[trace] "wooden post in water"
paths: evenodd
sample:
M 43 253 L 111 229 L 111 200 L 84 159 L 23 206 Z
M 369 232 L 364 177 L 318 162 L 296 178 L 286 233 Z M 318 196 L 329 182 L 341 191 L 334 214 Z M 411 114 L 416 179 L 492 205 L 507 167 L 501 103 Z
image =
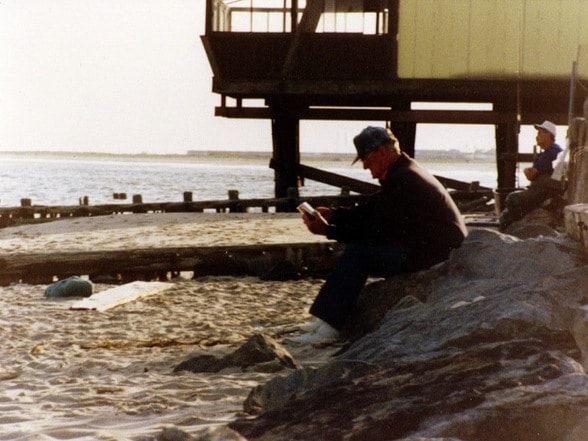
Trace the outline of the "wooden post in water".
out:
M 229 211 L 232 212 L 246 212 L 246 208 L 243 207 L 238 204 L 239 198 L 239 192 L 238 190 L 232 189 L 233 190 L 228 190 L 228 197 L 229 201 L 234 202 L 236 202 L 234 204 L 230 204 L 229 207 Z

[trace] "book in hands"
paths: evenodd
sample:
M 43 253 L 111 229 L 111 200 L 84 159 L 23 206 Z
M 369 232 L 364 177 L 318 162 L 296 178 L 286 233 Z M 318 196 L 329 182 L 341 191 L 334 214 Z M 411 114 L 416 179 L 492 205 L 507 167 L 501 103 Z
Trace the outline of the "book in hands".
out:
M 297 210 L 302 214 L 308 216 L 313 223 L 317 218 L 326 225 L 328 223 L 320 213 L 320 212 L 316 211 L 314 207 L 307 202 L 302 202 L 299 206 L 298 204 Z

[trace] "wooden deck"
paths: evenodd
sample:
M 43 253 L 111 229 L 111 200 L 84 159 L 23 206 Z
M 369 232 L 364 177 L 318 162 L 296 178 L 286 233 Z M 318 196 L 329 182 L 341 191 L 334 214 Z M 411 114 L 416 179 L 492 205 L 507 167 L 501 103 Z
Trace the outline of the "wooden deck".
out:
M 34 253 L 13 253 L 0 258 L 0 286 L 15 283 L 48 284 L 72 276 L 88 276 L 93 282 L 118 283 L 125 283 L 137 280 L 168 280 L 188 271 L 192 277 L 215 275 L 254 276 L 273 280 L 293 277 L 297 273 L 303 275 L 320 274 L 329 270 L 339 249 L 339 245 L 331 242 L 309 243 L 267 244 L 232 246 L 148 248 L 103 251 Z

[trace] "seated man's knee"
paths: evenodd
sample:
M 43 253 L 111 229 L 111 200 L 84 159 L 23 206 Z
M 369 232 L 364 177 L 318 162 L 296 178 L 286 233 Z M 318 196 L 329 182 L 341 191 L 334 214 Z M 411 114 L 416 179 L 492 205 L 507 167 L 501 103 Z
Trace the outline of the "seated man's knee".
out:
M 523 192 L 516 192 L 508 195 L 505 201 L 505 209 L 509 211 L 511 215 L 516 218 L 522 217 L 524 209 L 524 200 L 523 202 L 524 197 Z
M 516 206 L 520 205 L 520 201 L 525 198 L 525 192 L 523 191 L 516 191 L 507 195 L 506 199 L 505 200 L 505 205 L 508 206 Z

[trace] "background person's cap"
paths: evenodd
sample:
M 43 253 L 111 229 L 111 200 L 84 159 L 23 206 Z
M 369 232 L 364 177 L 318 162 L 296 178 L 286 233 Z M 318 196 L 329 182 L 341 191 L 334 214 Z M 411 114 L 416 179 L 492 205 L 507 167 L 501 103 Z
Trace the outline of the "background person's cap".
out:
M 545 130 L 553 135 L 554 139 L 556 136 L 556 126 L 555 124 L 547 120 L 540 124 L 536 124 L 533 126 L 537 129 L 541 129 Z
M 390 141 L 391 139 L 389 132 L 385 128 L 369 126 L 363 129 L 361 133 L 354 137 L 353 141 L 357 152 L 357 156 L 352 163 L 354 165 L 359 159 L 363 160 L 367 154 L 378 149 L 382 145 Z

